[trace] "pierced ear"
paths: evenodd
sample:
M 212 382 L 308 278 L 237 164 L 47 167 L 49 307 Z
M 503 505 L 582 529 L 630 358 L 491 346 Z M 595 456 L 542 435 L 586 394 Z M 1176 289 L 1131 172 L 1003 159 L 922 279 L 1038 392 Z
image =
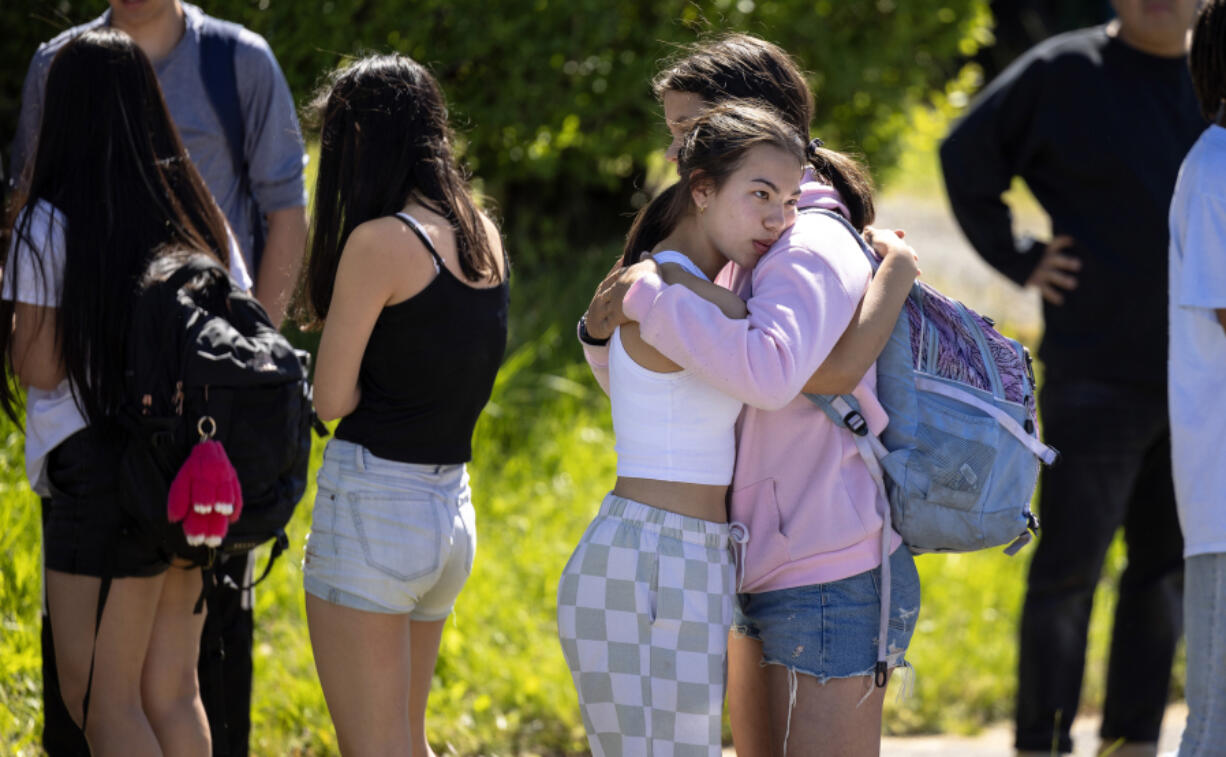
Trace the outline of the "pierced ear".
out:
M 713 199 L 715 192 L 715 184 L 714 180 L 707 176 L 697 173 L 691 178 L 690 185 L 691 198 L 695 206 L 700 209 L 704 209 Z

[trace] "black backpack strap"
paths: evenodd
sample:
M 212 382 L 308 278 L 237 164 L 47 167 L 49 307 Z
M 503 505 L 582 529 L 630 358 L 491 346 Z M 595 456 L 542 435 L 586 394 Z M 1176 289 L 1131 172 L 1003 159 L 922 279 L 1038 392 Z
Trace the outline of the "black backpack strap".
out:
M 200 68 L 202 80 L 211 106 L 221 122 L 235 172 L 240 182 L 240 188 L 254 205 L 245 150 L 245 124 L 239 92 L 235 57 L 240 26 L 204 15 L 200 30 Z M 252 277 L 257 276 L 265 240 L 264 222 L 256 207 L 252 220 L 253 247 L 251 251 Z
M 89 716 L 89 710 L 96 659 L 98 635 L 106 601 L 108 597 L 112 582 L 116 557 L 117 539 L 110 539 L 104 551 L 105 556 L 103 570 L 99 589 L 95 619 L 95 626 L 91 651 L 91 655 L 86 688 L 83 699 L 82 721 L 80 727 L 80 731 L 84 734 Z
M 83 714 L 80 729 L 84 733 L 88 722 L 89 710 L 96 659 L 96 647 L 105 603 L 108 596 L 112 580 L 109 569 L 107 574 L 101 579 L 95 621 L 95 628 L 86 688 L 83 699 Z
M 238 91 L 235 53 L 237 46 L 237 35 L 223 24 L 205 15 L 200 31 L 200 66 L 202 79 L 211 105 L 222 125 L 235 170 L 239 171 L 245 168 L 245 128 Z
M 428 234 L 423 226 L 414 218 L 408 214 L 403 212 L 395 213 L 395 217 L 400 220 L 413 231 L 416 236 L 418 236 L 434 259 L 437 271 L 441 273 L 445 266 L 440 256 L 437 252 Z
M 176 291 L 201 274 L 210 273 L 222 273 L 228 275 L 227 271 L 217 262 L 203 255 L 192 255 L 172 274 L 166 280 L 166 285 L 170 287 L 172 291 Z
M 259 577 L 254 579 L 249 585 L 243 586 L 236 586 L 232 588 L 242 591 L 248 591 L 253 589 L 267 578 L 275 562 L 289 547 L 289 541 L 284 529 L 278 529 L 272 543 L 271 551 L 265 566 Z

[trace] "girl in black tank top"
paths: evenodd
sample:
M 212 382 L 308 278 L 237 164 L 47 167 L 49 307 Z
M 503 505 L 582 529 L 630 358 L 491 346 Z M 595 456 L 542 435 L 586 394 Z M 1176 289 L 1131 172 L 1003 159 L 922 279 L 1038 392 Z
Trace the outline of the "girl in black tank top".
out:
M 472 430 L 491 393 L 507 340 L 508 266 L 496 228 L 475 206 L 466 180 L 454 161 L 443 96 L 430 73 L 406 56 L 390 55 L 364 58 L 341 70 L 321 97 L 321 149 L 312 237 L 299 300 L 306 317 L 323 328 L 315 375 L 315 403 L 320 417 L 342 419 L 325 453 L 304 564 L 307 613 L 316 664 L 343 752 L 426 754 L 425 705 L 443 623 L 471 569 L 476 537 L 465 464 L 470 459 Z

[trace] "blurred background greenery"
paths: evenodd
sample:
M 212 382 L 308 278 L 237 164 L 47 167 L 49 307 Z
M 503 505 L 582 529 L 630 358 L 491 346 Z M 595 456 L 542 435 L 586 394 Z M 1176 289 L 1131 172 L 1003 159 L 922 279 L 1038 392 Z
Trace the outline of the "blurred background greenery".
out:
M 465 754 L 561 754 L 581 752 L 585 745 L 573 689 L 556 641 L 554 592 L 561 568 L 615 474 L 608 405 L 584 364 L 572 329 L 594 286 L 617 255 L 630 215 L 669 174 L 660 153 L 667 140 L 649 80 L 677 46 L 723 30 L 746 30 L 776 42 L 798 56 L 818 96 L 817 132 L 833 147 L 861 152 L 895 203 L 931 203 L 942 194 L 932 149 L 980 83 L 1039 37 L 1103 18 L 1105 2 L 938 0 L 505 0 L 340 1 L 220 0 L 201 4 L 208 13 L 243 23 L 268 38 L 301 105 L 325 72 L 361 51 L 400 50 L 430 65 L 448 95 L 467 161 L 503 226 L 513 260 L 512 340 L 490 404 L 476 431 L 472 478 L 481 539 L 476 567 L 444 637 L 430 708 L 430 738 L 437 752 Z M 1011 715 L 1014 681 L 1016 625 L 1028 558 L 989 553 L 919 558 L 924 590 L 923 616 L 909 657 L 918 671 L 910 698 L 887 697 L 886 730 L 891 733 L 966 732 Z M 253 754 L 334 755 L 335 739 L 313 667 L 303 614 L 300 563 L 314 492 L 312 484 L 291 526 L 292 549 L 257 593 Z M 40 728 L 38 504 L 25 483 L 21 433 L 3 418 L 0 422 L 0 499 L 7 516 L 0 545 L 0 753 L 36 755 Z M 0 147 L 11 141 L 25 69 L 37 43 L 102 11 L 103 2 L 6 0 L 0 9 Z M 1085 695 L 1087 703 L 1102 699 L 1102 663 L 1113 596 L 1105 587 L 1096 603 Z M 958 297 L 957 275 L 925 268 L 925 275 Z M 1005 323 L 1003 328 L 1034 345 L 1036 323 Z M 1117 576 L 1124 558 L 1117 545 L 1108 560 L 1107 577 Z
M 975 82 L 964 62 L 992 39 L 986 0 L 629 0 L 417 0 L 299 1 L 278 0 L 212 0 L 201 4 L 208 13 L 242 23 L 267 37 L 300 104 L 307 102 L 321 75 L 360 51 L 398 50 L 430 66 L 442 84 L 465 145 L 465 158 L 499 213 L 518 267 L 568 266 L 624 233 L 629 212 L 646 201 L 645 170 L 666 133 L 647 84 L 674 47 L 716 30 L 746 30 L 776 42 L 799 57 L 810 72 L 819 105 L 816 131 L 832 146 L 859 150 L 882 175 L 896 160 L 909 108 L 949 94 L 959 103 Z M 101 1 L 6 0 L 0 7 L 0 27 L 5 30 L 0 69 L 0 145 L 11 141 L 24 70 L 37 43 L 102 12 Z

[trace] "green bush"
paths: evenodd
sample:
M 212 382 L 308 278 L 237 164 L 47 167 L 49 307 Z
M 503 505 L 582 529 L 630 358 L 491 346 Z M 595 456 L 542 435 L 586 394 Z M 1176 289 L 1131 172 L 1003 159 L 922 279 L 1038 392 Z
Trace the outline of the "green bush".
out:
M 209 13 L 243 23 L 268 38 L 300 103 L 306 101 L 321 74 L 361 50 L 400 50 L 430 65 L 442 82 L 465 140 L 468 161 L 499 208 L 518 263 L 529 266 L 560 265 L 577 253 L 586 254 L 624 233 L 627 213 L 647 196 L 641 192 L 649 156 L 665 144 L 665 133 L 648 81 L 675 47 L 710 32 L 743 29 L 783 45 L 809 69 L 819 105 L 815 129 L 831 146 L 859 150 L 878 171 L 894 163 L 910 106 L 926 100 L 957 73 L 957 63 L 990 40 L 987 0 L 650 0 L 509 0 L 495 5 L 479 0 L 423 0 L 410 4 L 392 0 L 293 2 L 286 0 L 218 0 L 202 4 Z M 102 3 L 77 0 L 13 0 L 0 4 L 0 28 L 7 30 L 0 58 L 0 144 L 7 144 L 13 134 L 22 77 L 35 45 L 65 27 L 100 13 Z

